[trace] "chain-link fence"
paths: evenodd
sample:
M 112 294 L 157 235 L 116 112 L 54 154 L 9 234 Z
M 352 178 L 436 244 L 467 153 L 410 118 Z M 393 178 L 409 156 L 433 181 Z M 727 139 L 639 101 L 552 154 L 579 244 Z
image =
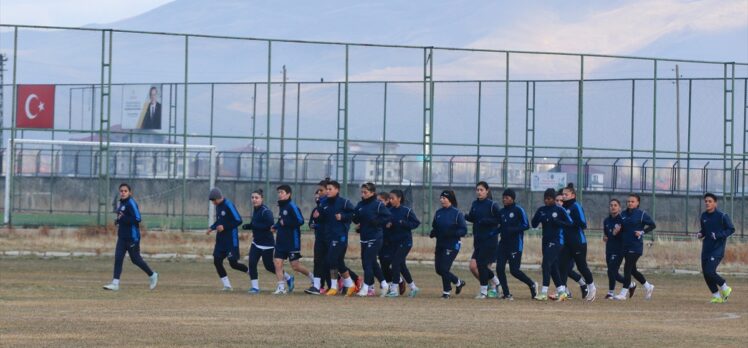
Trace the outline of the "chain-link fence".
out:
M 182 151 L 177 154 L 162 151 L 110 150 L 108 142 L 164 143 L 217 146 L 218 183 L 236 188 L 235 199 L 248 212 L 248 192 L 259 185 L 269 191 L 278 182 L 294 183 L 306 200 L 312 200 L 307 188 L 326 176 L 342 181 L 347 195 L 355 196 L 355 184 L 371 180 L 385 187 L 413 187 L 413 205 L 428 222 L 441 187 L 463 188 L 467 200 L 476 181 L 485 180 L 495 187 L 514 187 L 525 193 L 525 206 L 539 204 L 534 173 L 557 173 L 580 188 L 587 210 L 605 210 L 588 203 L 632 191 L 644 194 L 644 205 L 674 233 L 693 232 L 701 194 L 709 190 L 723 196 L 721 208 L 732 214 L 742 234 L 744 217 L 748 64 L 601 55 L 300 41 L 110 30 L 36 27 L 0 25 L 0 51 L 8 58 L 2 83 L 2 144 L 12 138 L 100 141 L 100 149 L 70 150 L 19 147 L 10 159 L 15 172 L 10 209 L 38 222 L 38 215 L 88 214 L 93 210 L 80 204 L 54 203 L 54 195 L 76 190 L 84 193 L 76 200 L 100 208 L 112 200 L 112 182 L 135 181 L 144 188 L 137 191 L 147 213 L 162 216 L 201 216 L 204 205 L 199 190 L 206 191 L 207 153 Z M 19 86 L 54 85 L 54 127 L 42 129 L 17 126 L 17 121 L 35 107 L 22 98 Z M 187 165 L 172 173 L 174 160 Z M 190 228 L 181 222 L 162 226 Z M 200 201 L 194 208 L 182 198 Z

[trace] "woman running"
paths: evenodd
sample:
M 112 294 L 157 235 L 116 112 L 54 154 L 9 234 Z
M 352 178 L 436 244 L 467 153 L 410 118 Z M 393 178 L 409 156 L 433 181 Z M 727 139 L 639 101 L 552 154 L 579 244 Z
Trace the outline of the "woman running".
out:
M 406 262 L 407 257 L 413 245 L 412 234 L 412 230 L 419 226 L 420 222 L 413 211 L 409 208 L 402 205 L 403 191 L 399 190 L 391 190 L 389 200 L 391 217 L 385 228 L 385 239 L 391 247 L 391 274 L 396 278 L 401 276 L 410 288 L 409 297 L 415 297 L 420 290 L 416 285 L 407 267 Z M 386 295 L 388 297 L 398 297 L 401 293 L 398 285 L 391 283 L 389 291 Z
M 723 303 L 727 301 L 732 292 L 732 288 L 728 286 L 725 280 L 717 272 L 717 268 L 723 258 L 725 253 L 726 239 L 735 232 L 735 228 L 728 215 L 718 210 L 717 196 L 711 193 L 705 193 L 704 200 L 706 210 L 702 213 L 700 221 L 700 230 L 697 235 L 698 239 L 702 239 L 702 246 L 701 261 L 704 278 L 712 294 L 711 303 Z
M 207 230 L 206 234 L 210 235 L 213 231 L 217 232 L 215 244 L 213 253 L 214 265 L 223 285 L 223 291 L 231 291 L 233 290 L 226 271 L 223 265 L 223 261 L 228 258 L 231 267 L 245 274 L 248 274 L 248 266 L 238 262 L 240 258 L 238 228 L 242 223 L 241 217 L 232 202 L 223 196 L 221 191 L 217 188 L 212 188 L 209 194 L 209 199 L 215 207 L 216 222 Z
M 449 299 L 451 296 L 452 284 L 456 284 L 456 289 L 455 294 L 460 294 L 466 283 L 451 272 L 451 267 L 461 247 L 461 243 L 460 239 L 466 235 L 467 231 L 467 227 L 463 213 L 458 210 L 456 198 L 454 191 L 450 190 L 443 190 L 440 196 L 440 203 L 442 207 L 435 212 L 432 224 L 432 229 L 430 233 L 430 238 L 436 238 L 435 257 L 435 268 L 436 272 L 442 279 L 443 290 L 442 299 Z
M 361 297 L 371 296 L 375 296 L 374 277 L 381 279 L 381 291 L 385 294 L 388 290 L 389 286 L 382 273 L 382 269 L 377 261 L 377 257 L 382 246 L 383 240 L 383 228 L 390 218 L 390 213 L 385 204 L 376 199 L 376 187 L 373 183 L 369 182 L 361 185 L 361 200 L 355 208 L 352 220 L 359 225 L 360 232 L 361 254 L 362 265 L 364 272 L 364 283 L 357 295 Z
M 118 291 L 125 253 L 128 253 L 133 264 L 137 265 L 142 270 L 149 276 L 149 289 L 153 290 L 157 286 L 158 278 L 158 273 L 151 270 L 140 254 L 140 234 L 139 225 L 141 221 L 141 216 L 136 202 L 132 197 L 132 190 L 128 183 L 122 183 L 119 187 L 119 206 L 117 210 L 117 217 L 115 221 L 118 231 L 118 237 L 115 250 L 115 261 L 114 265 L 113 278 L 111 283 L 102 287 L 106 290 Z
M 510 293 L 506 276 L 506 265 L 508 262 L 511 275 L 528 286 L 531 294 L 531 299 L 537 297 L 537 284 L 524 273 L 520 269 L 523 250 L 524 231 L 529 228 L 529 223 L 525 212 L 523 208 L 516 204 L 516 193 L 511 189 L 506 189 L 502 194 L 502 200 L 504 207 L 500 210 L 501 224 L 499 228 L 501 235 L 501 240 L 499 243 L 499 255 L 496 267 L 503 294 L 501 299 L 509 300 L 513 300 L 513 296 Z
M 656 228 L 655 223 L 647 213 L 639 209 L 640 201 L 640 195 L 633 193 L 628 195 L 627 204 L 627 209 L 621 214 L 623 223 L 620 234 L 622 235 L 624 262 L 623 284 L 626 285 L 631 283 L 632 276 L 644 286 L 645 290 L 645 299 L 650 300 L 654 290 L 654 285 L 648 282 L 644 276 L 637 269 L 637 262 L 643 253 L 643 235 L 650 232 Z M 618 300 L 627 300 L 629 289 L 624 287 L 615 299 Z
M 242 226 L 243 230 L 253 230 L 253 240 L 249 250 L 248 265 L 251 285 L 248 292 L 251 294 L 256 294 L 260 293 L 258 274 L 258 264 L 261 258 L 266 270 L 275 275 L 275 269 L 273 259 L 275 244 L 275 239 L 270 229 L 274 223 L 274 218 L 272 212 L 264 203 L 264 197 L 263 190 L 259 189 L 251 193 L 251 202 L 253 206 L 253 215 L 250 223 Z
M 476 199 L 471 206 L 470 212 L 466 215 L 465 219 L 473 224 L 474 251 L 470 261 L 474 260 L 479 274 L 480 290 L 475 299 L 495 298 L 497 296 L 496 287 L 500 284 L 499 279 L 490 268 L 491 264 L 496 262 L 498 243 L 500 215 L 500 208 L 497 203 L 488 198 L 490 192 L 488 184 L 482 180 L 475 186 Z
M 610 214 L 603 222 L 604 233 L 603 240 L 606 244 L 605 250 L 606 256 L 607 273 L 609 282 L 609 289 L 605 299 L 613 299 L 615 296 L 615 289 L 616 281 L 623 283 L 623 277 L 619 272 L 620 266 L 623 260 L 623 248 L 622 239 L 620 233 L 623 223 L 621 215 L 621 205 L 618 199 L 612 198 L 609 203 L 609 210 Z M 629 292 L 629 296 L 632 296 L 635 288 L 634 286 Z
M 549 300 L 548 293 L 548 288 L 552 278 L 557 288 L 562 284 L 558 266 L 558 259 L 564 244 L 564 226 L 569 226 L 572 221 L 564 209 L 556 205 L 554 200 L 556 193 L 554 189 L 550 188 L 544 192 L 544 205 L 537 210 L 532 220 L 532 227 L 536 228 L 542 223 L 542 275 L 543 275 L 541 291 L 535 297 L 536 300 L 545 301 Z
M 565 229 L 565 245 L 560 264 L 561 281 L 565 284 L 570 268 L 570 262 L 573 260 L 584 279 L 587 289 L 587 294 L 583 297 L 589 301 L 594 301 L 596 297 L 596 288 L 592 274 L 587 264 L 587 241 L 584 231 L 587 227 L 586 219 L 583 208 L 580 203 L 576 201 L 576 192 L 572 183 L 570 183 L 563 189 L 564 203 L 564 207 L 572 220 L 573 226 Z M 564 301 L 568 296 L 564 291 L 559 294 L 559 300 Z
M 568 277 L 579 284 L 582 295 L 582 298 L 586 298 L 588 292 L 586 283 L 583 277 L 579 273 L 574 270 L 574 258 L 568 258 L 568 264 L 566 269 L 568 270 Z M 557 206 L 563 208 L 564 200 L 563 190 L 558 190 L 556 193 L 555 202 Z M 565 290 L 564 291 L 567 299 L 572 299 L 572 293 L 571 289 L 565 286 L 567 279 L 564 279 L 563 282 Z M 559 274 L 563 273 L 560 265 L 561 259 L 564 254 L 565 248 L 562 248 L 560 252 L 558 262 Z M 556 295 L 549 295 L 549 299 L 558 300 L 558 294 Z M 571 226 L 565 226 L 565 229 L 569 227 Z

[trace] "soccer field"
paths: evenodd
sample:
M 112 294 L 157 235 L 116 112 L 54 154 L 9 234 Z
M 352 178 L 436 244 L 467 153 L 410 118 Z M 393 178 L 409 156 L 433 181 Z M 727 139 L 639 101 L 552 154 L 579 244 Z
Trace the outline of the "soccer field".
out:
M 653 301 L 645 301 L 640 291 L 629 301 L 621 303 L 600 299 L 590 304 L 578 299 L 578 287 L 572 286 L 576 299 L 563 303 L 530 301 L 528 288 L 509 278 L 515 301 L 473 300 L 478 285 L 465 268 L 456 267 L 456 274 L 468 281 L 465 291 L 449 300 L 439 299 L 440 282 L 430 266 L 412 265 L 415 280 L 422 290 L 417 298 L 334 298 L 305 295 L 300 290 L 309 284 L 297 274 L 297 290 L 288 296 L 272 296 L 269 291 L 274 285 L 272 276 L 262 270 L 260 277 L 263 295 L 246 294 L 247 276 L 229 269 L 235 291 L 223 294 L 211 261 L 148 261 L 161 275 L 159 286 L 155 291 L 147 291 L 147 277 L 127 260 L 119 293 L 100 290 L 111 278 L 112 259 L 104 257 L 65 259 L 42 259 L 34 257 L 0 258 L 0 341 L 3 346 L 152 346 L 371 346 L 384 347 L 407 346 L 531 346 L 744 346 L 748 340 L 748 302 L 745 296 L 748 278 L 727 277 L 735 292 L 726 305 L 712 305 L 701 275 L 651 274 L 650 279 L 657 286 Z M 603 274 L 596 273 L 599 288 L 605 288 Z M 540 280 L 538 272 L 528 272 L 533 279 Z

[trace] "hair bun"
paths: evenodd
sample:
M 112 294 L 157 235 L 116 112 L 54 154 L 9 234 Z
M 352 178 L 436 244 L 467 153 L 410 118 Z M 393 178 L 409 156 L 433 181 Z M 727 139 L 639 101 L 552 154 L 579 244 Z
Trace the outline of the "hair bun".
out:
M 569 188 L 574 189 L 574 184 L 570 182 L 571 183 L 568 183 L 566 187 Z

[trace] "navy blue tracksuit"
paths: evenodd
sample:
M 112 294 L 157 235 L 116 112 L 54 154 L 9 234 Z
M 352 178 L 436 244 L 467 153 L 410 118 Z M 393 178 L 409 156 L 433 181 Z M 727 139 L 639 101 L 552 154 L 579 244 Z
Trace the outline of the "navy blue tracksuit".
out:
M 228 276 L 222 263 L 224 259 L 228 258 L 231 267 L 240 271 L 247 273 L 248 267 L 238 262 L 240 255 L 239 246 L 238 227 L 242 224 L 242 220 L 233 203 L 228 199 L 224 198 L 222 202 L 215 207 L 216 221 L 210 227 L 211 230 L 216 230 L 219 225 L 224 227 L 222 232 L 217 232 L 213 255 L 214 261 L 214 265 L 221 278 Z
M 557 287 L 562 284 L 559 271 L 559 256 L 564 244 L 564 226 L 568 226 L 571 222 L 571 219 L 563 208 L 559 207 L 555 205 L 546 205 L 538 208 L 531 222 L 533 228 L 537 228 L 542 223 L 542 253 L 543 257 L 542 264 L 542 271 L 543 275 L 542 286 L 548 287 L 552 278 Z
M 316 277 L 320 277 L 322 283 L 329 289 L 331 285 L 331 281 L 329 269 L 326 258 L 328 253 L 329 244 L 325 236 L 325 227 L 319 219 L 314 217 L 315 212 L 321 213 L 320 208 L 326 197 L 324 196 L 317 199 L 315 207 L 310 214 L 309 221 L 309 227 L 313 229 L 315 238 L 314 247 L 313 273 Z
M 587 241 L 584 231 L 587 227 L 586 219 L 583 208 L 574 198 L 570 200 L 565 201 L 563 207 L 569 215 L 572 221 L 572 225 L 564 228 L 565 244 L 561 254 L 559 266 L 560 275 L 562 283 L 566 286 L 567 278 L 571 270 L 572 262 L 576 264 L 579 271 L 587 284 L 592 284 L 594 280 L 586 261 L 587 251 Z
M 321 202 L 320 209 L 321 212 L 317 221 L 323 225 L 325 232 L 324 236 L 328 243 L 327 265 L 331 270 L 335 270 L 339 273 L 344 273 L 349 270 L 346 266 L 344 260 L 347 249 L 348 241 L 348 234 L 353 213 L 354 206 L 348 199 L 338 196 L 329 197 Z M 341 220 L 336 220 L 336 214 L 341 214 Z
M 520 270 L 523 247 L 523 243 L 524 231 L 530 228 L 527 216 L 523 208 L 515 204 L 505 205 L 500 211 L 501 224 L 499 230 L 501 237 L 499 244 L 499 255 L 497 263 L 497 272 L 504 296 L 510 295 L 505 268 L 508 261 L 511 275 L 526 284 L 530 287 L 534 286 L 534 282 L 525 274 Z
M 273 262 L 275 243 L 275 239 L 270 229 L 274 222 L 274 218 L 272 212 L 265 204 L 253 208 L 253 213 L 250 224 L 244 229 L 249 229 L 253 231 L 253 241 L 250 248 L 248 264 L 250 279 L 254 280 L 258 278 L 258 264 L 261 258 L 266 271 L 275 274 L 275 268 Z
M 300 210 L 292 200 L 278 200 L 279 210 L 278 220 L 273 227 L 276 229 L 276 245 L 274 258 L 281 259 L 289 259 L 289 261 L 294 261 L 301 258 L 300 249 L 301 251 L 301 244 L 300 228 L 305 222 Z
M 374 284 L 374 276 L 383 281 L 384 278 L 381 267 L 377 261 L 377 257 L 382 246 L 383 240 L 383 228 L 390 219 L 391 214 L 385 204 L 376 199 L 376 194 L 359 202 L 355 208 L 352 220 L 355 223 L 359 224 L 360 230 L 361 256 L 364 273 L 364 282 L 370 286 Z
M 607 272 L 609 283 L 609 290 L 614 291 L 616 281 L 624 283 L 624 278 L 619 272 L 620 266 L 624 259 L 623 246 L 623 241 L 620 231 L 618 235 L 614 235 L 615 225 L 623 227 L 623 220 L 621 214 L 614 216 L 608 216 L 603 222 L 603 230 L 604 234 L 607 238 L 605 251 L 606 257 Z M 628 288 L 630 284 L 624 284 L 624 288 Z
M 419 226 L 420 222 L 413 211 L 409 208 L 402 205 L 396 208 L 391 206 L 389 209 L 391 214 L 390 219 L 391 226 L 384 231 L 384 237 L 391 249 L 391 267 L 392 281 L 401 274 L 408 285 L 414 281 L 406 265 L 406 258 L 411 249 L 413 244 L 412 235 L 412 230 Z
M 113 275 L 113 279 L 120 279 L 125 253 L 128 253 L 132 262 L 144 271 L 150 277 L 153 273 L 140 254 L 140 235 L 139 224 L 142 220 L 137 204 L 133 198 L 130 197 L 119 202 L 118 213 L 118 217 L 115 221 L 118 231 L 118 237 L 115 252 L 115 261 Z
M 458 284 L 459 278 L 449 271 L 461 247 L 461 243 L 460 239 L 466 235 L 467 231 L 467 227 L 463 213 L 453 206 L 446 208 L 441 208 L 436 211 L 434 215 L 430 237 L 436 238 L 435 257 L 435 269 L 437 274 L 442 277 L 443 293 L 449 293 L 452 289 L 451 284 Z
M 473 224 L 474 254 L 479 274 L 480 286 L 487 286 L 489 281 L 496 275 L 489 269 L 489 265 L 496 262 L 497 256 L 500 216 L 500 209 L 497 203 L 489 199 L 478 199 L 472 202 L 470 212 L 466 215 L 465 219 Z
M 621 213 L 622 223 L 621 236 L 623 245 L 624 265 L 623 283 L 625 288 L 630 285 L 632 275 L 638 281 L 643 284 L 646 283 L 645 277 L 637 270 L 636 263 L 643 253 L 643 235 L 655 229 L 656 225 L 650 216 L 640 209 L 636 208 L 634 209 L 627 209 Z M 639 237 L 635 236 L 637 231 L 644 232 Z
M 702 237 L 702 248 L 701 259 L 702 269 L 706 283 L 712 293 L 716 293 L 719 289 L 718 287 L 723 285 L 726 281 L 716 272 L 717 268 L 724 256 L 727 238 L 735 232 L 735 228 L 728 215 L 716 209 L 713 213 L 703 212 L 700 218 L 700 233 Z

